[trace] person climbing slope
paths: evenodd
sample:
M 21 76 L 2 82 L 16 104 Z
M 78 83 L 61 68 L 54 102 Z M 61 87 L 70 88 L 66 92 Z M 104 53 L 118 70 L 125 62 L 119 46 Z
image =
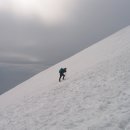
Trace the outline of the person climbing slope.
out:
M 59 76 L 59 81 L 60 83 L 62 76 L 64 81 L 65 76 L 66 71 L 67 73 L 67 68 L 61 68 L 59 71 L 60 77 Z

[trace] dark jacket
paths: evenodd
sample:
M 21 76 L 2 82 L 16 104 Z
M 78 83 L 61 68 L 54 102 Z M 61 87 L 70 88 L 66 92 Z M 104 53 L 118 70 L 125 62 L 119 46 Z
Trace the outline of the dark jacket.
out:
M 61 68 L 59 71 L 60 74 L 64 74 L 66 72 L 66 68 Z

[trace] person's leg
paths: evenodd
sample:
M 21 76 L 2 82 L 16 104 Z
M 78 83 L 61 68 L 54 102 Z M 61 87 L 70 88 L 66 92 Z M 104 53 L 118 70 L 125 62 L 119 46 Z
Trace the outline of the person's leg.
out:
M 60 83 L 61 80 L 62 74 L 60 74 L 59 81 Z
M 63 81 L 65 77 L 65 74 L 63 74 Z

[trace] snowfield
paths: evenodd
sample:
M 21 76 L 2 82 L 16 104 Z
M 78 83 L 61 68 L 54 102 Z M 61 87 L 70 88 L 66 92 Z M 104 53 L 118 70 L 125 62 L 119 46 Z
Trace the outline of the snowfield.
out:
M 82 51 L 66 60 L 42 72 L 23 83 L 15 87 L 15 88 L 0 96 L 0 130 L 130 130 L 130 26 L 125 28 L 105 39 Z M 60 83 L 58 81 L 58 71 L 60 67 L 67 67 L 68 69 L 66 80 Z

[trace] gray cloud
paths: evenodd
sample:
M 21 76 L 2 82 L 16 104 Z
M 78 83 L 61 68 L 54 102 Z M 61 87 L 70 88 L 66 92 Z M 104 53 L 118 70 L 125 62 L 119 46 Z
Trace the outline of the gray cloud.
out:
M 42 70 L 43 70 L 49 66 L 45 66 L 38 64 L 17 64 L 19 63 L 14 64 L 13 62 L 13 64 L 9 63 L 0 63 L 0 95 L 5 92 L 17 85 L 21 83 L 34 75 L 38 73 Z
M 25 61 L 30 61 L 31 63 L 34 59 L 38 61 L 41 60 L 41 62 L 45 61 L 49 59 L 50 60 L 50 64 L 54 64 L 54 60 L 56 64 L 56 62 L 65 58 L 77 52 L 85 47 L 87 47 L 97 41 L 126 26 L 130 23 L 129 11 L 130 11 L 129 7 L 130 3 L 129 0 L 115 0 L 113 3 L 113 0 L 106 1 L 102 0 L 97 1 L 93 0 L 89 1 L 83 0 L 79 0 L 79 4 L 73 13 L 72 17 L 70 17 L 70 22 L 66 24 L 64 22 L 58 26 L 47 26 L 37 21 L 29 21 L 18 19 L 13 19 L 8 13 L 8 17 L 4 13 L 4 18 L 1 19 L 1 33 L 0 31 L 1 36 L 0 43 L 1 57 L 9 59 L 10 58 L 19 59 L 23 60 L 25 57 Z M 11 56 L 12 53 L 12 58 Z

